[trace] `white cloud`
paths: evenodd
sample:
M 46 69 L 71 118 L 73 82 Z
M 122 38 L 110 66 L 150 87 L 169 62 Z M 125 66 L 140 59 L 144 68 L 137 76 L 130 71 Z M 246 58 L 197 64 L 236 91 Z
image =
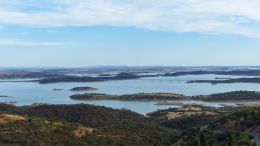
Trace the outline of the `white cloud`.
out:
M 49 26 L 47 27 L 74 25 L 72 26 L 82 25 L 87 26 L 98 25 L 121 26 L 126 26 L 143 28 L 157 30 L 179 32 L 219 33 L 236 34 L 253 37 L 260 37 L 260 0 L 47 0 L 40 2 L 29 0 L 25 2 L 14 0 L 11 2 L 0 2 L 0 23 L 5 24 L 17 24 L 37 26 Z
M 24 46 L 28 47 L 43 46 L 58 46 L 63 44 L 58 42 L 53 42 L 35 41 L 21 40 L 13 39 L 0 39 L 0 46 Z

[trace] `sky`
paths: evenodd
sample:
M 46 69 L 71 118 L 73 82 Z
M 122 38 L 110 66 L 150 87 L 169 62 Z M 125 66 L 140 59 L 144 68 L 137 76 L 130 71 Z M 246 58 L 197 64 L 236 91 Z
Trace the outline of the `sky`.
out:
M 234 65 L 241 66 L 260 66 L 260 0 L 36 0 L 0 0 L 0 67 L 80 67 L 102 65 L 110 65 L 147 66 L 155 65 L 170 66 L 207 66 L 211 65 L 224 66 Z

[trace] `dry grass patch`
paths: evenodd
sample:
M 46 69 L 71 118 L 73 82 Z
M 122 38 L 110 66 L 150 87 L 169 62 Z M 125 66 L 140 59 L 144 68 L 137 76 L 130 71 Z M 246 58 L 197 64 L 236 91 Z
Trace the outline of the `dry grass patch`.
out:
M 248 104 L 244 104 L 240 106 L 244 107 L 260 107 L 260 103 L 252 103 Z
M 21 116 L 6 114 L 1 114 L 0 117 L 0 124 L 4 124 L 10 122 L 22 121 L 26 120 L 26 118 Z
M 179 118 L 179 117 L 188 116 L 188 117 L 191 116 L 204 114 L 207 115 L 212 115 L 206 112 L 168 112 L 167 116 L 169 120 L 170 119 Z
M 79 138 L 86 136 L 93 133 L 95 130 L 94 128 L 80 126 L 75 130 L 73 131 L 74 135 Z
M 202 111 L 202 108 L 200 107 L 186 107 L 182 108 L 179 108 L 178 111 Z
M 203 111 L 203 109 L 199 107 L 183 107 L 185 108 L 180 108 L 175 111 L 169 112 L 168 111 L 167 118 L 169 119 L 180 118 L 178 117 L 188 116 L 201 115 L 213 116 L 217 114 L 217 113 L 209 111 Z

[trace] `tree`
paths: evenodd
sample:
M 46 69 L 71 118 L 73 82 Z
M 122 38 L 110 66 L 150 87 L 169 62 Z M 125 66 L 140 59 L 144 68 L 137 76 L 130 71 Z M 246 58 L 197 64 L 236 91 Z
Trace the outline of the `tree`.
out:
M 235 139 L 233 135 L 230 135 L 229 137 L 228 146 L 235 146 Z
M 200 139 L 198 138 L 196 138 L 194 144 L 194 146 L 201 146 Z
M 201 146 L 209 146 L 207 136 L 205 134 L 201 134 L 200 137 Z
M 157 141 L 152 145 L 155 146 L 162 146 L 160 142 L 161 141 Z

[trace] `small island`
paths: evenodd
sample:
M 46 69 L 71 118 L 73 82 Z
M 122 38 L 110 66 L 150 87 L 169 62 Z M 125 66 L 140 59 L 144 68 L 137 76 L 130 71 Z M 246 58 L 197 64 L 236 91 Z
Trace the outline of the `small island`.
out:
M 4 95 L 0 95 L 0 98 L 6 98 L 10 96 Z
M 54 88 L 53 91 L 62 91 L 63 89 Z
M 77 87 L 70 89 L 70 91 L 75 91 L 73 92 L 82 91 L 92 91 L 99 90 L 97 88 L 89 87 Z
M 116 99 L 114 98 L 118 96 L 114 96 L 106 94 L 92 93 L 87 93 L 85 94 L 78 94 L 70 96 L 71 99 L 78 100 L 109 100 Z

